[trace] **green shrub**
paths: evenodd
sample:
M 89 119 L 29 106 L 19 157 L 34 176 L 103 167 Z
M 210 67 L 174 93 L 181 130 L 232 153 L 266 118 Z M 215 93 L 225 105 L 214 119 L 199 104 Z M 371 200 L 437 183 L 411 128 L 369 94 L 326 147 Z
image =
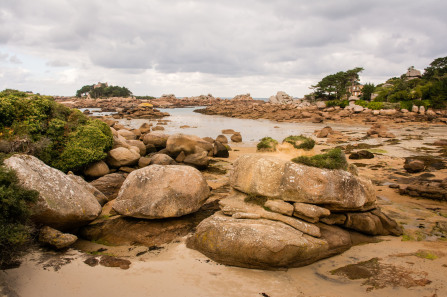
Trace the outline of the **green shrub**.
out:
M 292 144 L 295 148 L 299 149 L 310 150 L 315 146 L 315 141 L 311 138 L 301 135 L 297 136 L 289 136 L 282 141 L 285 142 Z
M 276 147 L 278 143 L 279 142 L 270 137 L 263 137 L 257 145 L 257 150 L 260 151 L 270 151 L 272 152 L 276 151 Z
M 374 110 L 378 110 L 383 109 L 384 104 L 382 103 L 384 102 L 380 102 L 372 101 L 374 102 L 369 102 L 367 106 L 369 109 Z
M 331 150 L 324 154 L 321 154 L 310 157 L 302 156 L 292 159 L 292 161 L 296 163 L 300 163 L 305 165 L 314 167 L 330 169 L 340 169 L 347 170 L 348 164 L 345 156 L 341 149 L 336 148 Z
M 28 95 L 22 92 L 11 90 L 0 91 L 0 140 L 8 141 L 11 145 L 3 145 L 2 148 L 9 147 L 9 151 L 3 153 L 18 152 L 33 154 L 49 165 L 64 171 L 70 170 L 75 171 L 79 170 L 93 162 L 99 161 L 106 156 L 106 152 L 112 148 L 113 142 L 113 136 L 108 125 L 98 120 L 90 120 L 76 108 L 72 110 L 56 102 L 50 96 Z
M 86 125 L 78 127 L 76 131 L 70 134 L 65 148 L 57 161 L 52 164 L 55 167 L 65 172 L 69 170 L 78 171 L 90 164 L 104 159 L 107 155 L 106 151 L 110 150 L 113 144 L 113 138 L 109 127 L 105 124 L 97 120 L 93 120 Z M 104 129 L 106 125 L 108 130 Z
M 356 103 L 354 104 L 361 106 L 365 108 L 368 107 L 368 104 L 371 103 L 364 100 L 358 100 L 354 102 Z
M 0 165 L 0 266 L 5 265 L 13 259 L 17 252 L 30 238 L 30 232 L 31 228 L 28 226 L 28 222 L 30 215 L 29 203 L 35 202 L 38 197 L 38 192 L 25 189 L 19 185 L 18 180 L 14 172 Z
M 325 103 L 327 107 L 333 107 L 338 106 L 342 108 L 344 108 L 349 105 L 349 101 L 347 100 L 328 100 L 330 101 L 326 101 Z

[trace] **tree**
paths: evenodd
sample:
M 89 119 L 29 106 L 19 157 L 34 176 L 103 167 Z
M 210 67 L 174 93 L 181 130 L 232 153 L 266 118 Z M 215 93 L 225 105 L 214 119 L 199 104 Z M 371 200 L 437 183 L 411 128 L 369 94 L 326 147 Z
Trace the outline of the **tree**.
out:
M 112 86 L 101 85 L 96 87 L 93 85 L 86 85 L 81 88 L 82 89 L 77 90 L 76 95 L 78 97 L 86 96 L 86 94 L 89 94 L 91 98 L 112 97 L 128 97 L 132 95 L 132 92 L 127 88 L 126 87 Z
M 80 89 L 76 91 L 76 97 L 80 97 L 84 96 L 89 93 L 93 90 L 93 85 L 86 85 L 84 86 Z
M 429 67 L 425 68 L 425 71 L 423 77 L 429 80 L 432 79 L 439 79 L 443 77 L 443 76 L 447 74 L 447 57 L 440 57 L 431 62 Z
M 364 100 L 370 101 L 372 93 L 374 93 L 375 89 L 375 85 L 371 83 L 367 83 L 363 86 L 361 99 Z
M 329 75 L 323 78 L 322 80 L 312 87 L 316 96 L 321 98 L 330 99 L 328 100 L 335 99 L 340 100 L 342 97 L 351 95 L 348 92 L 348 87 L 358 84 L 359 78 L 359 73 L 364 70 L 362 67 L 358 67 L 345 71 L 341 71 L 334 74 Z

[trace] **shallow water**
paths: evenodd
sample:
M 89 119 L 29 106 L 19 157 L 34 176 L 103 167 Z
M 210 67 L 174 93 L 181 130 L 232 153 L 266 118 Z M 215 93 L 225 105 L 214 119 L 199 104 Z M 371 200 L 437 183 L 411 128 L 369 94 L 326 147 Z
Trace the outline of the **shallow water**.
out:
M 217 137 L 223 129 L 232 129 L 242 134 L 244 144 L 249 145 L 256 143 L 263 137 L 268 136 L 281 140 L 290 135 L 298 135 L 302 134 L 310 136 L 317 130 L 327 126 L 327 124 L 301 123 L 284 123 L 263 119 L 242 119 L 213 115 L 205 115 L 193 112 L 197 107 L 192 108 L 161 109 L 162 112 L 169 112 L 171 115 L 162 119 L 171 121 L 165 127 L 165 132 L 169 134 L 176 133 L 193 134 L 202 137 Z M 365 134 L 368 127 L 359 125 L 354 127 L 347 124 L 330 124 L 334 129 L 348 132 L 352 132 L 359 135 Z M 136 119 L 128 120 L 124 119 L 119 122 L 131 128 L 137 128 L 146 122 L 156 123 L 157 120 Z M 179 128 L 185 125 L 192 127 L 190 128 Z
M 328 125 L 334 129 L 352 137 L 361 138 L 365 136 L 370 125 L 355 124 L 349 123 L 293 123 L 279 122 L 263 119 L 242 119 L 213 115 L 205 115 L 193 112 L 197 107 L 189 108 L 161 109 L 161 111 L 170 113 L 170 116 L 162 119 L 169 120 L 168 124 L 163 126 L 166 134 L 182 133 L 196 135 L 202 137 L 210 137 L 215 138 L 220 134 L 223 129 L 232 129 L 241 133 L 243 139 L 243 143 L 237 144 L 232 143 L 232 146 L 255 146 L 262 137 L 269 136 L 279 141 L 290 135 L 300 135 L 313 136 L 314 130 L 319 130 Z M 416 155 L 423 155 L 432 154 L 433 151 L 419 149 L 422 147 L 437 150 L 437 148 L 432 146 L 426 146 L 438 139 L 447 137 L 447 125 L 421 127 L 421 123 L 415 124 L 408 123 L 404 129 L 401 127 L 388 127 L 389 131 L 395 134 L 399 139 L 403 139 L 400 144 L 391 145 L 386 142 L 389 139 L 372 138 L 356 141 L 371 144 L 382 144 L 381 153 L 397 157 L 406 157 Z M 151 123 L 156 124 L 158 120 L 136 119 L 121 119 L 119 122 L 130 128 L 138 128 L 144 123 Z M 191 126 L 189 128 L 179 128 L 185 125 Z M 325 142 L 325 139 L 316 139 L 320 142 Z

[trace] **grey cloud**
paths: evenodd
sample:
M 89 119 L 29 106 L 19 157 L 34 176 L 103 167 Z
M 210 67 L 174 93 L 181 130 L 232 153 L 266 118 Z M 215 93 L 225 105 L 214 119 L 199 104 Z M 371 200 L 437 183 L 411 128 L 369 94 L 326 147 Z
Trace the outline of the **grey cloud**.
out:
M 256 75 L 273 78 L 278 76 L 285 77 L 322 76 L 326 74 L 363 65 L 372 76 L 383 76 L 414 64 L 428 63 L 436 57 L 447 55 L 447 41 L 444 36 L 447 29 L 447 20 L 444 15 L 447 10 L 447 1 L 429 0 L 421 2 L 378 0 L 373 2 L 364 0 L 353 1 L 345 0 L 328 1 L 280 0 L 275 1 L 263 0 L 230 0 L 223 2 L 203 0 L 188 1 L 172 0 L 154 0 L 100 1 L 90 0 L 68 1 L 38 0 L 34 1 L 17 0 L 5 2 L 0 9 L 0 43 L 15 46 L 44 56 L 48 67 L 63 67 L 68 60 L 71 66 L 77 64 L 69 58 L 80 56 L 84 64 L 77 67 L 88 70 L 94 68 L 137 73 L 150 69 L 165 73 L 186 73 L 195 72 L 238 77 Z

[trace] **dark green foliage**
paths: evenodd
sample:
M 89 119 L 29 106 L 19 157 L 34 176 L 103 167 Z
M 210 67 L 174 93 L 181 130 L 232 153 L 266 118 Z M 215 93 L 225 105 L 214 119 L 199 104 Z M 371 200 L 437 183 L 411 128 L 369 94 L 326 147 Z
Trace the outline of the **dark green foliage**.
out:
M 270 137 L 263 137 L 257 145 L 257 150 L 260 151 L 269 151 L 273 152 L 276 151 L 276 146 L 278 143 L 276 140 Z
M 94 162 L 102 160 L 107 156 L 106 151 L 110 150 L 113 144 L 113 138 L 110 129 L 106 124 L 101 122 L 98 120 L 92 120 L 87 125 L 79 126 L 77 130 L 69 135 L 67 144 L 57 161 L 52 164 L 53 166 L 62 170 L 62 171 L 66 171 L 70 170 L 77 171 Z M 104 125 L 107 127 L 108 131 L 105 129 Z
M 326 153 L 313 156 L 312 157 L 302 156 L 292 159 L 293 162 L 315 167 L 321 168 L 332 169 L 341 169 L 345 170 L 349 167 L 345 156 L 341 149 L 336 148 L 331 150 Z
M 374 84 L 370 83 L 366 83 L 363 87 L 362 89 L 362 93 L 361 98 L 362 100 L 369 101 L 371 100 L 371 96 L 374 92 L 376 88 Z
M 354 102 L 356 103 L 355 104 L 366 108 L 367 106 L 368 108 L 368 103 L 370 103 L 364 100 L 358 100 Z
M 326 101 L 325 103 L 327 107 L 333 107 L 338 106 L 342 108 L 344 108 L 349 105 L 349 101 L 347 100 L 328 100 L 330 101 Z
M 289 136 L 282 141 L 285 142 L 292 144 L 295 148 L 299 149 L 310 150 L 315 146 L 315 141 L 311 138 L 301 135 L 297 136 Z
M 127 88 L 123 86 L 124 87 L 114 86 L 110 86 L 102 85 L 95 88 L 94 85 L 86 85 L 81 88 L 82 89 L 77 90 L 76 95 L 78 97 L 82 97 L 88 94 L 90 94 L 91 98 L 112 97 L 128 97 L 132 95 L 132 92 Z
M 72 110 L 57 103 L 51 97 L 35 95 L 30 96 L 22 92 L 6 90 L 0 93 L 0 139 L 2 143 L 0 150 L 5 153 L 18 152 L 33 154 L 49 165 L 65 171 L 70 170 L 74 171 L 79 170 L 93 162 L 103 159 L 111 148 L 113 144 L 113 136 L 108 125 L 98 120 L 90 120 L 77 109 Z
M 5 168 L 4 166 L 0 166 L 0 267 L 11 261 L 18 249 L 26 243 L 30 237 L 30 227 L 27 226 L 30 214 L 29 204 L 36 201 L 38 197 L 38 192 L 25 189 L 19 185 L 17 177 L 13 171 Z
M 447 57 L 440 57 L 431 62 L 429 67 L 425 68 L 425 71 L 423 77 L 430 80 L 431 79 L 435 79 L 444 77 L 447 73 Z
M 414 105 L 437 108 L 445 108 L 447 104 L 447 57 L 435 59 L 425 70 L 423 77 L 409 80 L 404 74 L 399 78 L 394 77 L 388 80 L 386 84 L 377 86 L 376 91 L 379 95 L 374 101 L 383 102 L 400 103 L 402 108 L 409 109 Z
M 147 96 L 135 96 L 136 99 L 149 100 L 156 99 L 156 97 L 145 95 Z
M 329 100 L 339 100 L 345 96 L 349 96 L 348 91 L 348 86 L 352 86 L 358 84 L 359 77 L 359 73 L 364 69 L 360 67 L 358 67 L 353 69 L 345 71 L 341 71 L 335 74 L 332 74 L 325 77 L 322 80 L 312 87 L 314 89 L 314 93 L 317 98 L 323 98 Z
M 374 110 L 378 110 L 383 109 L 384 104 L 382 103 L 384 102 L 370 102 L 367 107 L 370 109 Z

